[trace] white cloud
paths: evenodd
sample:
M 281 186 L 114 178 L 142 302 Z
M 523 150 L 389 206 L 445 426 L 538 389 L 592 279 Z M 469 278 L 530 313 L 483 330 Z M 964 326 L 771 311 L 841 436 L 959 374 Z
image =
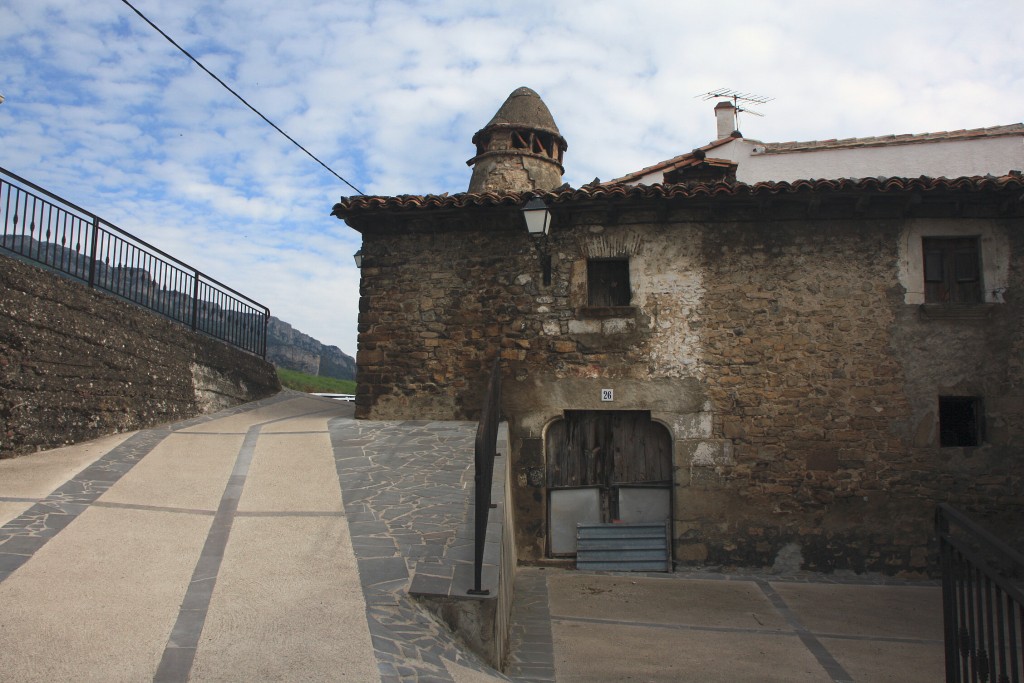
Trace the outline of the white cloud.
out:
M 1024 75 L 1016 33 L 1024 17 L 1021 3 L 866 0 L 855 5 L 792 0 L 665 3 L 569 0 L 495 5 L 461 0 L 425 3 L 240 0 L 186 3 L 165 0 L 134 0 L 139 9 L 309 150 L 365 192 L 386 194 L 460 192 L 468 185 L 472 134 L 486 123 L 511 91 L 526 84 L 542 95 L 567 141 L 566 180 L 574 185 L 614 177 L 704 144 L 714 138 L 713 104 L 694 97 L 712 88 L 729 87 L 777 98 L 741 122 L 748 137 L 778 141 L 959 129 L 1015 122 L 1024 118 Z M 38 0 L 0 6 L 0 90 L 8 100 L 0 108 L 0 164 L 98 214 L 254 298 L 305 333 L 354 354 L 358 274 L 351 260 L 360 236 L 328 213 L 339 196 L 355 193 L 290 144 L 184 57 L 123 4 Z

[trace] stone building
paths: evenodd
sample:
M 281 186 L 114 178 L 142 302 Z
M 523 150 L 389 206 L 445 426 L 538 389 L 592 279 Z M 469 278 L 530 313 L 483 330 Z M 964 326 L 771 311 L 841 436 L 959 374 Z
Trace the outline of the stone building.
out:
M 870 178 L 743 183 L 694 158 L 688 171 L 649 185 L 622 182 L 569 188 L 559 178 L 565 142 L 537 93 L 520 88 L 477 136 L 471 192 L 439 196 L 351 197 L 334 206 L 334 213 L 363 235 L 356 416 L 377 419 L 463 419 L 476 417 L 488 365 L 500 356 L 504 384 L 503 413 L 509 423 L 518 552 L 522 561 L 540 562 L 573 556 L 575 520 L 669 520 L 675 560 L 680 563 L 767 566 L 796 563 L 813 570 L 926 571 L 930 563 L 931 516 L 939 500 L 959 505 L 1004 531 L 1018 529 L 1024 502 L 1024 185 L 1020 172 L 957 178 Z M 536 198 L 549 210 L 550 230 L 539 237 L 526 232 L 523 207 Z

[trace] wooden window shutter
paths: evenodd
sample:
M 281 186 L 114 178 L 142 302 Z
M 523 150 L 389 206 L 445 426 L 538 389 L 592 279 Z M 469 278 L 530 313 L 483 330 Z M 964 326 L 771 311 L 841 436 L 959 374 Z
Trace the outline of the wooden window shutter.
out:
M 924 255 L 925 277 L 925 282 L 941 282 L 944 280 L 943 265 L 943 251 L 939 250 L 927 250 Z
M 595 307 L 618 306 L 629 306 L 631 299 L 631 291 L 629 277 L 629 263 L 627 259 L 594 259 L 588 261 L 588 304 Z
M 978 257 L 977 250 L 972 246 L 958 248 L 954 255 L 955 269 L 955 275 L 957 282 L 973 282 L 978 280 Z

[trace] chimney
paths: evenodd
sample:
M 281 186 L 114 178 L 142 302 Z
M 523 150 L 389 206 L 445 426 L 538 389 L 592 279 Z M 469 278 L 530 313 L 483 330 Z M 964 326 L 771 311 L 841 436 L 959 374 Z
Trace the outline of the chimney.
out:
M 714 108 L 716 118 L 717 128 L 717 139 L 722 139 L 731 136 L 736 127 L 735 106 L 731 103 L 727 101 L 719 101 Z
M 564 171 L 561 161 L 568 144 L 559 132 L 550 112 L 537 93 L 527 87 L 521 87 L 511 93 L 491 121 L 471 138 L 478 154 L 467 162 L 473 169 L 469 187 L 469 193 L 491 192 L 526 192 L 536 190 L 551 190 L 561 185 Z

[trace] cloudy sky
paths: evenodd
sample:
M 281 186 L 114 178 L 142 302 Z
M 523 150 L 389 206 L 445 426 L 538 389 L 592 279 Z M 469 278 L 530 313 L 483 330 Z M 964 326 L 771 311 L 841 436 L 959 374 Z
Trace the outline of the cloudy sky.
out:
M 567 141 L 566 181 L 577 187 L 597 177 L 609 179 L 707 143 L 714 138 L 713 104 L 694 96 L 724 87 L 776 98 L 740 123 L 745 136 L 767 141 L 804 140 L 982 127 L 1024 121 L 1024 63 L 1021 42 L 1024 2 L 1000 0 L 729 1 L 551 0 L 544 2 L 297 0 L 132 0 L 132 4 L 285 131 L 364 193 L 389 195 L 463 192 L 469 183 L 472 134 L 486 123 L 511 91 L 525 84 L 542 95 Z M 3 0 L 0 14 L 0 166 L 51 190 L 269 306 L 272 313 L 325 343 L 355 355 L 358 278 L 351 256 L 359 248 L 359 235 L 328 213 L 340 196 L 356 194 L 247 109 L 118 0 Z

